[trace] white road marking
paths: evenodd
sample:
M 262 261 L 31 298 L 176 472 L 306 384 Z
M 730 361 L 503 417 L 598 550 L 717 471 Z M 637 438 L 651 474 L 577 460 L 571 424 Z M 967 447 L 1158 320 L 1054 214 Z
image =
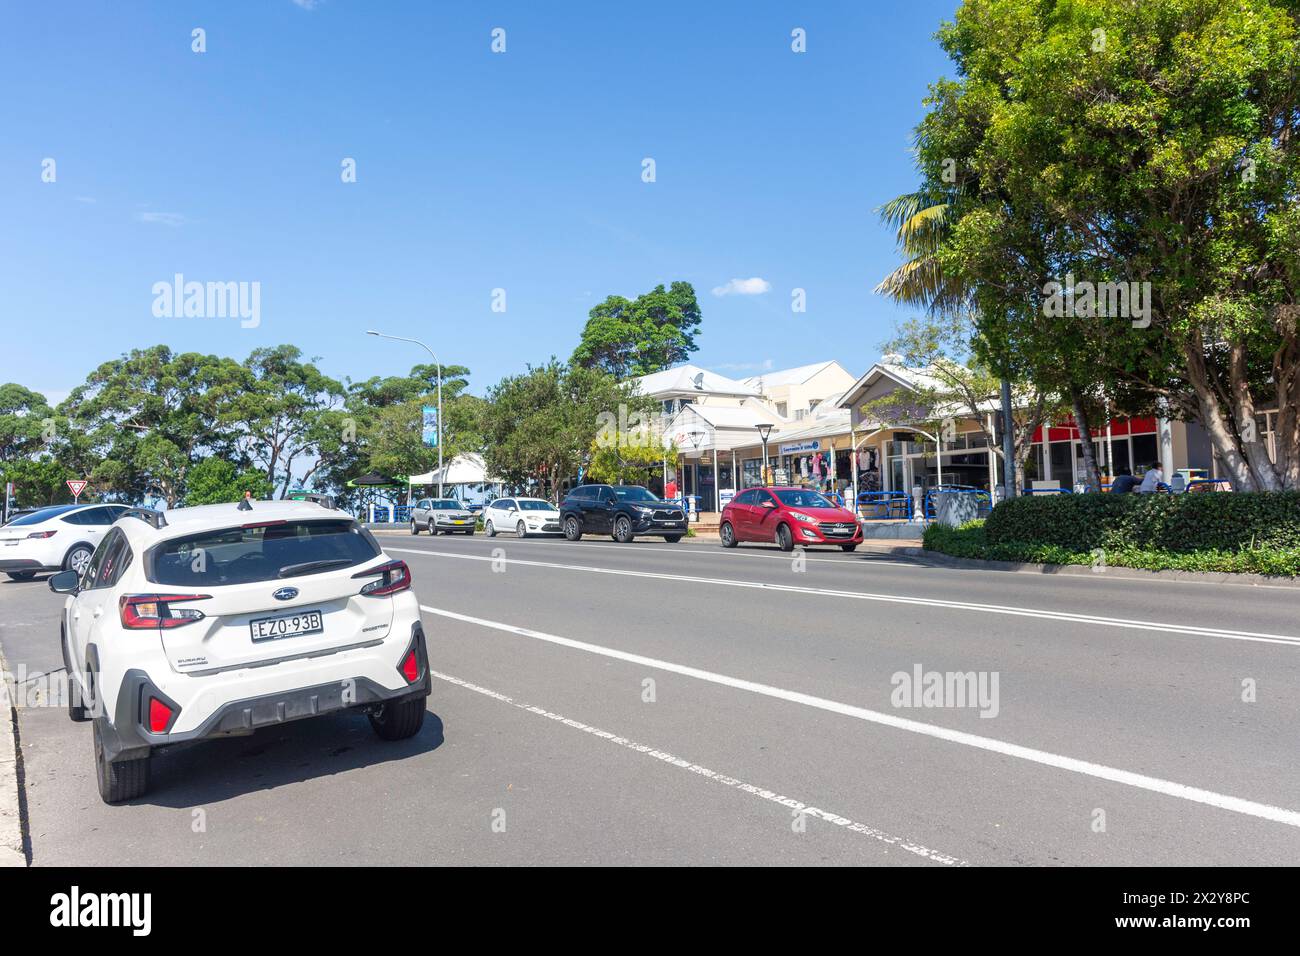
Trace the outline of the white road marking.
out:
M 421 604 L 422 611 L 444 617 L 656 669 L 881 725 L 1096 778 L 1294 827 L 1300 827 L 1300 811 L 1282 808 L 991 738 L 929 724 L 820 697 L 645 656 Z
M 710 780 L 819 820 L 834 824 L 849 832 L 857 833 L 944 865 L 969 866 L 966 861 L 820 808 L 717 772 L 675 755 L 595 727 L 537 706 L 516 701 L 508 696 L 450 675 L 430 670 L 431 676 L 557 722 L 630 750 L 652 757 L 664 763 L 696 774 Z
M 505 564 L 654 579 L 683 583 L 743 588 L 809 595 L 820 598 L 831 597 L 1044 619 L 1080 624 L 1252 642 L 1300 646 L 1300 637 L 1202 627 L 1192 625 L 1125 619 L 1058 611 L 904 596 L 900 595 L 821 588 L 679 574 L 569 564 L 448 552 L 392 548 L 385 550 L 397 553 L 414 553 L 460 560 L 487 562 L 501 561 Z

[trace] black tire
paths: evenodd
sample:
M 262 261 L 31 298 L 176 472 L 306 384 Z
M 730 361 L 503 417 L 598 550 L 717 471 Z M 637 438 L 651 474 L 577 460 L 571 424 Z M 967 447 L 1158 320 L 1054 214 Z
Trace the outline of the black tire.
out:
M 485 534 L 490 538 L 495 537 L 496 533 L 492 521 L 488 520 L 485 525 Z
M 789 527 L 783 523 L 778 525 L 776 535 L 776 542 L 780 550 L 784 552 L 789 552 L 793 550 L 794 545 L 793 536 Z
M 66 629 L 61 625 L 60 642 L 61 655 L 67 680 L 67 694 L 68 716 L 74 722 L 83 722 L 89 719 L 89 709 L 86 705 L 87 697 L 81 690 L 79 685 L 73 676 L 66 641 Z
M 734 548 L 738 546 L 738 541 L 735 536 L 733 527 L 730 522 L 723 522 L 720 527 L 719 532 L 721 543 L 724 548 Z
M 566 539 L 570 541 L 577 541 L 581 539 L 583 533 L 577 518 L 572 515 L 565 518 L 564 527 L 564 534 Z
M 427 528 L 428 532 L 431 537 L 436 537 L 439 533 L 432 518 L 429 518 L 427 524 Z
M 524 520 L 520 520 L 516 526 L 516 536 L 518 539 L 522 539 L 526 537 L 527 531 Z
M 476 528 L 472 527 L 463 532 L 468 536 L 474 536 Z
M 419 532 L 419 526 L 413 518 L 410 523 L 410 531 L 411 535 L 418 536 Z
M 65 557 L 63 566 L 64 570 L 77 570 L 79 574 L 83 572 L 93 554 L 93 549 L 87 544 L 81 543 L 73 547 Z M 79 560 L 78 556 L 84 553 L 84 561 Z
M 19 571 L 15 572 L 6 572 L 10 579 L 16 581 L 29 581 L 35 576 L 36 572 L 34 571 Z
M 101 798 L 106 803 L 113 804 L 138 798 L 149 789 L 151 756 L 118 761 L 111 763 L 105 760 L 99 722 L 95 721 L 93 729 L 93 741 L 97 784 Z
M 674 534 L 672 535 L 665 535 L 664 538 L 665 542 L 670 543 L 676 543 L 680 541 L 683 536 L 680 534 Z
M 373 730 L 380 738 L 389 741 L 396 741 L 413 737 L 421 728 L 424 720 L 427 702 L 423 696 L 383 704 L 378 713 L 369 714 L 369 719 Z
M 842 544 L 840 546 L 842 551 L 847 552 L 851 552 L 855 551 L 858 546 L 857 544 Z
M 631 526 L 630 520 L 624 515 L 620 515 L 615 518 L 613 537 L 616 542 L 623 543 L 629 543 L 633 541 L 634 537 Z

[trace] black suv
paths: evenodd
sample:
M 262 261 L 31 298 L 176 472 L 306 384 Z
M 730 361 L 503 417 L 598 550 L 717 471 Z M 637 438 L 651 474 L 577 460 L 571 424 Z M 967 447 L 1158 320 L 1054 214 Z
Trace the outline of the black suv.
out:
M 661 536 L 669 543 L 677 542 L 688 530 L 686 516 L 679 506 L 658 498 L 642 486 L 592 484 L 579 486 L 571 491 L 560 506 L 561 523 L 566 539 L 573 541 L 580 539 L 584 533 L 608 534 L 621 543 L 631 542 L 636 536 Z

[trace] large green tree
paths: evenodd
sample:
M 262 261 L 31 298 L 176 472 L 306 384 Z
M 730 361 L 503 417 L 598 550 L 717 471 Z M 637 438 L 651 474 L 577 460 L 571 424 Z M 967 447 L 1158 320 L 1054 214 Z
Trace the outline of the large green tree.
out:
M 222 410 L 240 386 L 240 367 L 231 359 L 196 353 L 173 353 L 169 347 L 159 344 L 101 364 L 60 406 L 56 422 L 58 459 L 90 480 L 93 489 L 129 500 L 160 499 L 173 508 L 182 499 L 189 470 L 199 461 L 214 454 L 230 454 L 234 447 L 222 427 Z
M 526 373 L 504 379 L 490 391 L 484 417 L 485 459 L 489 472 L 519 486 L 535 485 L 554 497 L 563 481 L 574 476 L 587 461 L 598 434 L 610 418 L 626 420 L 631 411 L 650 411 L 646 400 L 632 394 L 630 388 L 604 371 L 573 364 L 565 365 L 553 358 L 544 366 L 530 367 Z
M 689 282 L 675 281 L 666 289 L 662 284 L 632 301 L 613 294 L 591 310 L 579 344 L 572 356 L 572 362 L 578 366 L 605 371 L 619 380 L 661 370 L 684 360 L 697 349 L 695 338 L 702 319 L 694 288 Z
M 1300 252 L 1300 0 L 1071 0 L 966 0 L 939 38 L 958 66 L 959 79 L 935 84 L 916 142 L 924 192 L 951 195 L 950 230 L 935 254 L 942 270 L 974 287 L 982 339 L 997 349 L 1025 355 L 1075 386 L 1099 376 L 1105 400 L 1128 410 L 1160 409 L 1201 423 L 1239 490 L 1300 487 Z M 1276 408 L 1276 460 L 1271 460 L 1256 415 Z M 1077 363 L 1095 363 L 1097 374 L 1072 375 Z

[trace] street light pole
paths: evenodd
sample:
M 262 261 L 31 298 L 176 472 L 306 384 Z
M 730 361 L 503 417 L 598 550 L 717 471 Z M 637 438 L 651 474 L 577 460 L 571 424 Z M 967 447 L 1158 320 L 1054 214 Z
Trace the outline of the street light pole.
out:
M 768 455 L 767 444 L 769 436 L 773 426 L 767 423 L 756 426 L 759 432 L 762 443 L 763 455 L 763 472 L 760 484 L 766 485 L 768 482 Z
M 437 371 L 437 409 L 436 438 L 438 450 L 438 469 L 439 473 L 438 490 L 438 497 L 443 498 L 443 457 L 442 424 L 443 415 L 442 406 L 442 378 L 441 365 L 432 349 L 424 343 L 416 339 L 399 337 L 372 330 L 367 330 L 366 334 L 398 341 L 419 345 L 429 353 L 435 364 Z M 408 482 L 408 502 L 409 500 L 409 480 Z

